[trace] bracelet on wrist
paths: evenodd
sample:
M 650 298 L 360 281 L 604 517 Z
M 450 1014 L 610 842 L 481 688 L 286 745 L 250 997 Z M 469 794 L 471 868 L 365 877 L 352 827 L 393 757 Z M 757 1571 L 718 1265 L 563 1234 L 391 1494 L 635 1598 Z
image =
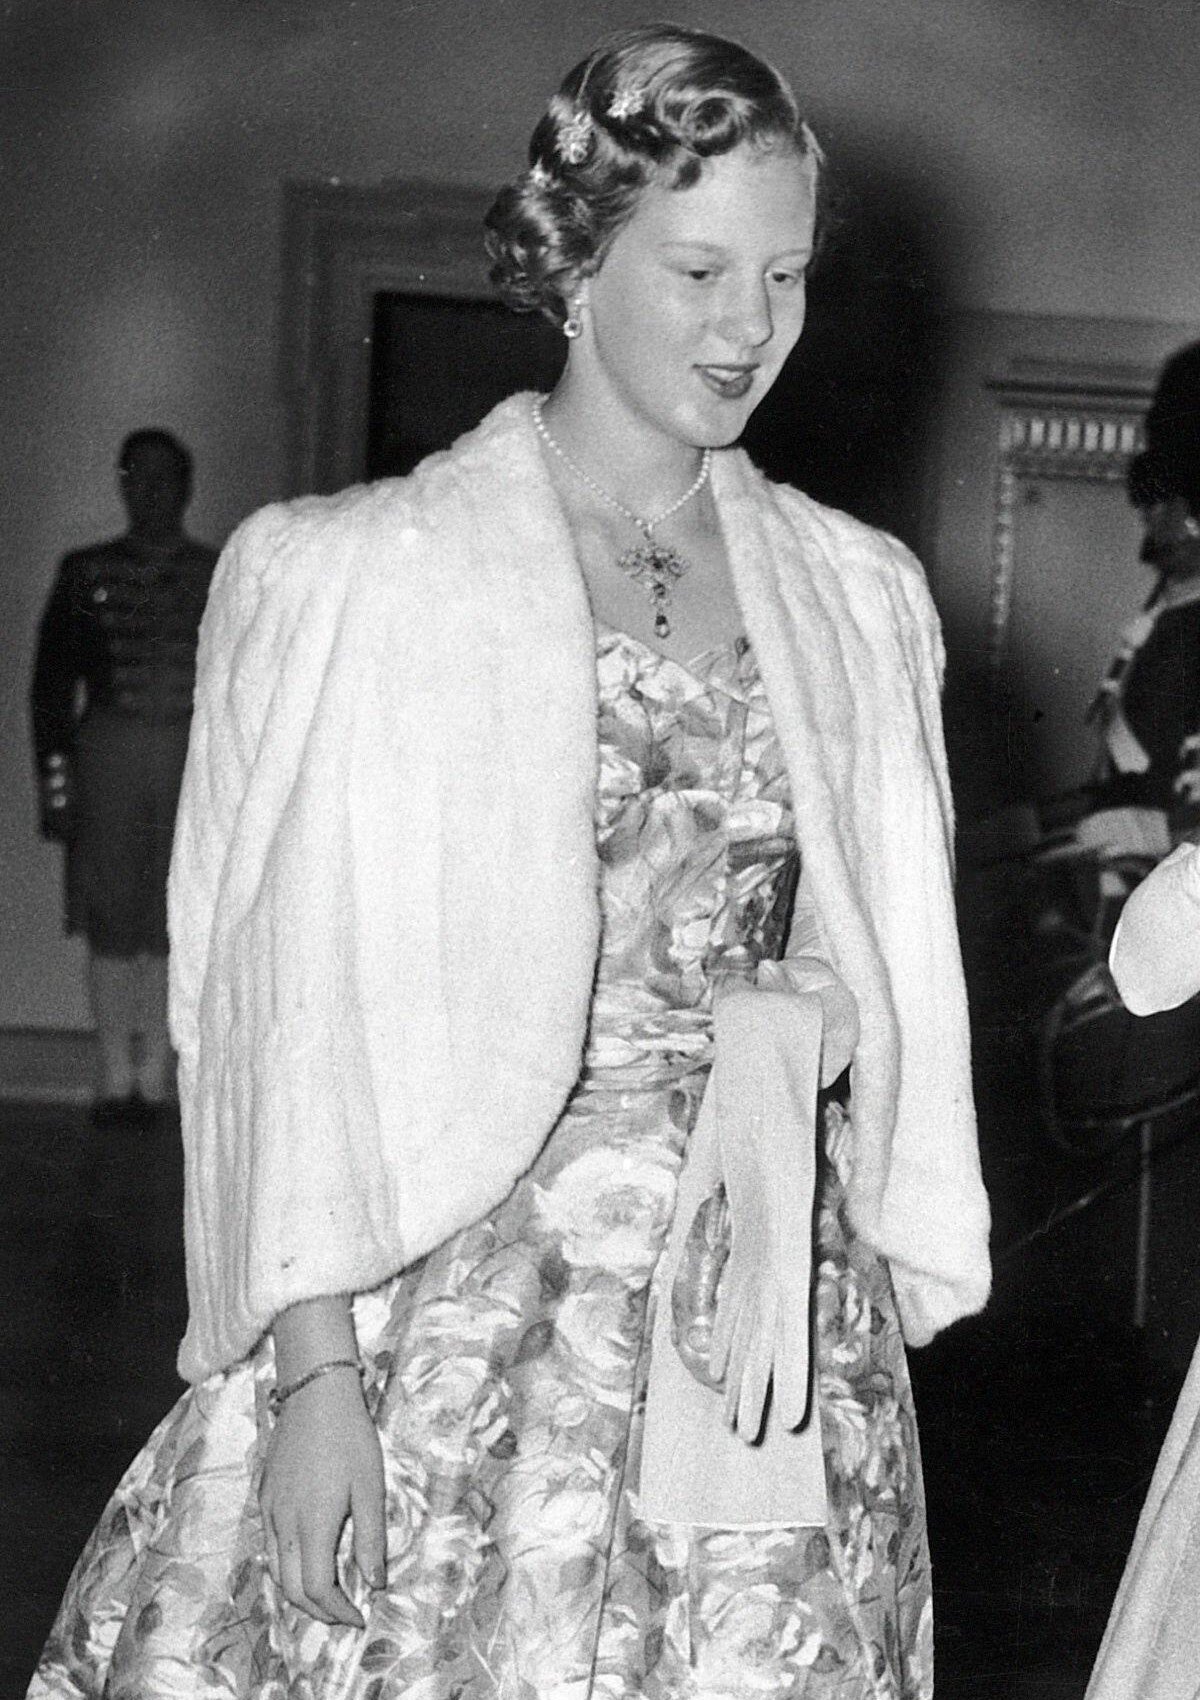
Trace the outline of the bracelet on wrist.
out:
M 293 1395 L 320 1378 L 339 1369 L 351 1369 L 362 1375 L 362 1366 L 356 1358 L 338 1358 L 321 1362 L 304 1375 L 281 1388 L 277 1386 L 268 1395 L 268 1406 L 271 1416 L 277 1419 L 283 1406 Z

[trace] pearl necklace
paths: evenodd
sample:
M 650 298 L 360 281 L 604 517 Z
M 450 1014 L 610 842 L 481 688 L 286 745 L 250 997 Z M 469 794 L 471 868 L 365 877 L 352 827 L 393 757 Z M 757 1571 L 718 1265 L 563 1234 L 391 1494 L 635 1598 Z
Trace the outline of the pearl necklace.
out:
M 615 564 L 636 583 L 644 584 L 654 607 L 654 632 L 660 638 L 669 637 L 671 630 L 668 614 L 675 582 L 689 570 L 691 564 L 672 547 L 658 542 L 654 536 L 655 529 L 694 498 L 707 482 L 711 471 L 712 450 L 707 448 L 703 452 L 699 473 L 685 493 L 653 519 L 642 518 L 609 493 L 567 454 L 550 433 L 543 416 L 544 398 L 539 396 L 533 401 L 532 415 L 535 428 L 548 447 L 584 485 L 634 525 L 642 534 L 645 541 L 624 551 Z

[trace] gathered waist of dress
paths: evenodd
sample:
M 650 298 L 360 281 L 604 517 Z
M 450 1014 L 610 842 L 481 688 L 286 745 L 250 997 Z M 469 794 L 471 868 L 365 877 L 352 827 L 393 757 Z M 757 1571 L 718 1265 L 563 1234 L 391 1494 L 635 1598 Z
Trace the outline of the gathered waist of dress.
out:
M 713 1026 L 711 1006 L 706 998 L 704 1005 L 692 1009 L 644 1010 L 627 1016 L 617 1027 L 605 1023 L 603 1007 L 596 1011 L 586 1047 L 580 1085 L 605 1090 L 636 1090 L 660 1088 L 712 1064 Z
M 583 1089 L 634 1091 L 660 1089 L 711 1066 L 713 1051 L 713 995 L 722 981 L 753 979 L 757 961 L 748 951 L 736 947 L 722 951 L 718 962 L 709 963 L 702 991 L 694 1003 L 683 1005 L 663 1001 L 646 982 L 625 983 L 620 980 L 602 980 L 597 986 L 579 1088 Z
M 659 1093 L 698 1074 L 707 1074 L 712 1064 L 711 1042 L 702 1054 L 687 1056 L 678 1053 L 656 1057 L 644 1057 L 635 1064 L 621 1063 L 610 1064 L 594 1061 L 590 1052 L 579 1075 L 572 1096 L 590 1092 L 632 1094 L 648 1092 Z

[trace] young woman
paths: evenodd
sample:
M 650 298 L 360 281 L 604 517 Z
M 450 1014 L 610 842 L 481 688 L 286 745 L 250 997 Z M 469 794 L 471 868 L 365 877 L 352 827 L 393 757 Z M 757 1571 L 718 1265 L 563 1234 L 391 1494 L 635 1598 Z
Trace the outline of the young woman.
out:
M 818 220 L 820 153 L 779 75 L 734 43 L 670 26 L 618 35 L 571 72 L 532 135 L 529 165 L 488 218 L 495 279 L 515 306 L 546 311 L 569 339 L 566 374 L 550 398 L 518 395 L 409 479 L 266 510 L 226 550 L 205 621 L 195 724 L 172 877 L 173 1007 L 187 1145 L 190 1321 L 179 1364 L 193 1386 L 133 1464 L 75 1573 L 32 1695 L 485 1696 L 931 1693 L 929 1570 L 917 1443 L 900 1326 L 915 1343 L 984 1302 L 989 1277 L 949 866 L 950 818 L 939 718 L 940 636 L 919 568 L 898 544 L 761 477 L 733 445 L 800 334 Z M 821 1098 L 812 1411 L 805 1372 L 814 1103 L 789 1127 L 762 1107 L 844 1072 L 849 1086 Z M 727 1048 L 715 1107 L 705 1093 L 723 1008 Z M 700 1145 L 727 1188 L 696 1203 Z M 666 1264 L 678 1187 L 684 1252 Z M 704 1305 L 719 1272 L 716 1331 Z

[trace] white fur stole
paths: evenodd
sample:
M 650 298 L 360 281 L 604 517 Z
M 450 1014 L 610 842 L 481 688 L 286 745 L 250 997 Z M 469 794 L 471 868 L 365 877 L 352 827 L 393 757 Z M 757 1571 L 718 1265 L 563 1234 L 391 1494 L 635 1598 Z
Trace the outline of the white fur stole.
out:
M 599 937 L 593 816 L 596 764 L 594 631 L 569 533 L 541 460 L 526 397 L 512 397 L 466 438 L 407 478 L 262 510 L 235 533 L 220 562 L 201 636 L 196 705 L 170 882 L 172 1032 L 180 1055 L 190 1321 L 180 1354 L 180 1373 L 196 1381 L 241 1359 L 284 1306 L 318 1294 L 368 1289 L 498 1205 L 536 1154 L 563 1107 L 578 1072 Z M 739 450 L 714 457 L 714 488 L 748 634 L 755 646 L 787 761 L 805 870 L 831 960 L 857 995 L 865 1032 L 852 1075 L 857 1154 L 851 1204 L 857 1228 L 892 1260 L 906 1332 L 917 1342 L 987 1298 L 987 1217 L 975 1146 L 964 1002 L 951 899 L 950 814 L 938 709 L 940 654 L 936 620 L 917 564 L 895 542 L 760 477 Z

